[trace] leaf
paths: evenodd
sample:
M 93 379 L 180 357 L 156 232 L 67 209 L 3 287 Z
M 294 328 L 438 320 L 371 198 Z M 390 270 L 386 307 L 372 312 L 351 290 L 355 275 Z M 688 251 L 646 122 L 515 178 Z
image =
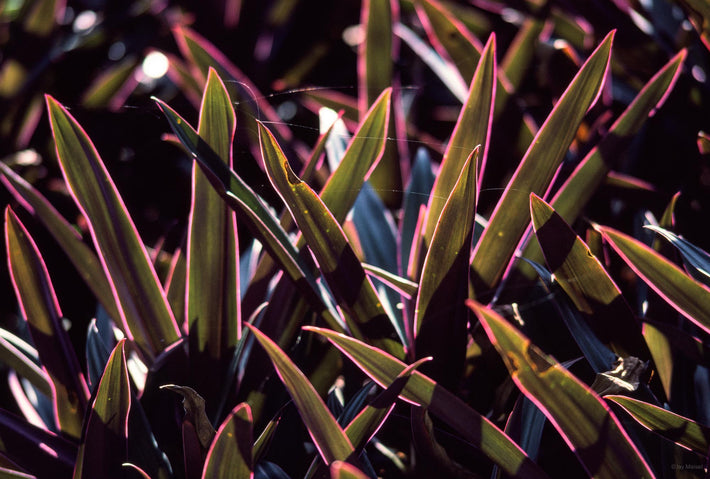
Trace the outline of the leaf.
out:
M 429 200 L 427 221 L 424 233 L 425 244 L 430 245 L 442 211 L 460 175 L 467 160 L 479 145 L 482 150 L 478 152 L 473 167 L 476 172 L 483 171 L 488 151 L 496 86 L 496 69 L 495 58 L 496 46 L 495 35 L 491 35 L 482 54 L 471 83 L 467 99 L 460 113 L 443 158 L 439 174 L 436 179 Z
M 423 266 L 414 313 L 414 328 L 416 336 L 415 350 L 417 357 L 433 356 L 433 360 L 428 371 L 431 376 L 446 387 L 452 387 L 460 381 L 466 354 L 468 314 L 463 306 L 468 294 L 468 275 L 477 197 L 477 161 L 479 150 L 478 146 L 468 157 L 440 215 Z
M 227 167 L 189 124 L 166 104 L 158 99 L 154 99 L 166 117 L 171 127 L 182 143 L 200 164 L 213 187 L 232 209 L 240 213 L 256 237 L 290 277 L 316 312 L 323 315 L 328 324 L 336 329 L 340 328 L 336 313 L 329 311 L 320 293 L 314 278 L 306 264 L 275 217 L 264 203 L 243 180 Z
M 673 88 L 678 77 L 687 54 L 686 50 L 682 50 L 654 75 L 615 122 L 600 143 L 588 153 L 554 196 L 550 203 L 557 213 L 569 224 L 573 223 L 616 162 L 616 159 L 621 157 L 621 153 L 640 129 L 648 117 L 661 107 Z M 541 258 L 536 242 L 530 242 L 525 249 L 523 255 L 534 260 Z
M 0 179 L 17 201 L 40 221 L 54 237 L 79 273 L 86 284 L 110 316 L 118 321 L 120 317 L 110 284 L 95 253 L 82 240 L 75 230 L 43 196 L 26 181 L 0 161 Z
M 402 211 L 402 219 L 400 223 L 399 232 L 400 243 L 399 248 L 399 264 L 401 273 L 406 276 L 413 241 L 421 235 L 415 235 L 420 207 L 428 204 L 429 196 L 434 184 L 435 178 L 432 169 L 432 161 L 429 154 L 425 148 L 421 147 L 417 151 L 411 171 L 409 181 L 405 189 Z
M 197 164 L 193 163 L 192 202 L 188 226 L 187 264 L 187 317 L 191 347 L 197 360 L 196 370 L 215 365 L 220 358 L 230 357 L 241 335 L 241 317 L 239 300 L 238 249 L 235 213 L 231 211 L 213 188 Z M 236 120 L 229 96 L 221 80 L 214 70 L 210 68 L 201 106 L 198 134 L 216 153 L 223 162 L 230 167 L 232 163 L 232 145 Z M 201 385 L 215 382 L 209 381 L 200 381 Z M 213 388 L 206 386 L 210 393 Z
M 31 336 L 37 348 L 40 360 L 48 374 L 52 387 L 51 397 L 55 411 L 55 420 L 60 431 L 75 439 L 80 439 L 84 412 L 88 405 L 89 391 L 68 335 L 62 325 L 62 314 L 44 261 L 32 238 L 11 209 L 7 207 L 5 213 L 6 238 L 10 271 L 14 288 L 23 316 L 28 323 Z
M 530 207 L 534 231 L 551 272 L 562 288 L 574 303 L 578 310 L 588 315 L 590 324 L 596 335 L 622 357 L 633 356 L 650 359 L 650 353 L 643 339 L 640 326 L 636 321 L 633 312 L 624 299 L 620 290 L 587 246 L 552 208 L 533 192 L 530 196 Z
M 546 478 L 546 474 L 507 436 L 490 421 L 465 404 L 456 396 L 426 376 L 414 370 L 400 396 L 404 400 L 425 407 L 444 422 L 466 441 L 479 449 L 505 472 L 513 477 Z M 352 338 L 327 329 L 305 326 L 304 330 L 311 331 L 324 336 L 347 356 L 364 372 L 382 387 L 392 384 L 407 365 L 387 353 Z
M 667 240 L 678 249 L 688 267 L 688 273 L 695 279 L 710 287 L 710 254 L 686 240 L 659 226 L 651 225 L 646 225 L 645 228 L 655 232 Z
M 337 169 L 333 172 L 320 194 L 321 199 L 329 209 L 338 222 L 342 224 L 346 216 L 354 204 L 363 185 L 379 162 L 383 155 L 387 134 L 390 115 L 392 89 L 387 87 L 376 99 L 367 112 L 364 117 L 338 165 Z
M 419 285 L 416 283 L 377 267 L 369 264 L 363 263 L 362 266 L 366 273 L 376 278 L 389 286 L 408 298 L 410 298 L 416 295 Z
M 131 404 L 131 392 L 125 356 L 125 338 L 114 348 L 100 382 L 88 417 L 83 441 L 79 451 L 73 479 L 90 478 L 122 478 L 122 464 L 126 461 L 128 417 Z
M 203 397 L 190 387 L 170 384 L 160 386 L 160 389 L 167 389 L 179 394 L 183 397 L 183 406 L 185 411 L 185 415 L 183 423 L 190 423 L 202 449 L 207 450 L 213 442 L 216 433 L 205 412 L 205 401 Z
M 493 288 L 499 281 L 529 223 L 527 207 L 529 193 L 543 195 L 549 186 L 586 112 L 599 96 L 608 68 L 613 36 L 613 31 L 604 40 L 578 72 L 538 132 L 496 206 L 489 223 L 474 251 L 472 265 L 472 271 L 475 278 L 474 287 Z
M 545 354 L 495 312 L 469 300 L 468 306 L 475 311 L 492 343 L 501 356 L 518 388 L 542 410 L 569 446 L 575 453 L 590 476 L 602 478 L 633 477 L 655 477 L 636 447 L 627 435 L 616 417 L 596 394 L 561 365 Z
M 94 243 L 111 284 L 119 309 L 120 318 L 126 331 L 140 347 L 142 352 L 151 360 L 166 347 L 179 339 L 180 333 L 161 286 L 150 262 L 145 248 L 116 188 L 90 139 L 72 116 L 52 96 L 46 96 L 47 105 L 58 158 L 63 174 L 77 205 L 88 221 Z
M 349 244 L 339 224 L 318 196 L 294 174 L 276 141 L 267 128 L 260 124 L 261 146 L 269 179 L 286 204 L 318 262 L 321 272 L 334 294 L 339 305 L 346 313 L 346 317 L 351 320 L 349 326 L 355 335 L 368 338 L 390 352 L 402 355 L 401 345 L 390 338 L 392 325 L 370 280 L 366 275 L 358 259 Z
M 641 242 L 611 228 L 602 226 L 595 227 L 629 266 L 657 293 L 679 312 L 703 330 L 710 333 L 710 288 L 693 279 L 672 263 Z
M 366 474 L 356 467 L 350 464 L 340 461 L 335 461 L 330 468 L 330 475 L 331 479 L 370 479 Z
M 0 479 L 36 479 L 36 476 L 28 474 L 23 473 L 15 470 L 4 468 L 0 468 Z
M 344 461 L 350 459 L 354 451 L 353 446 L 350 441 L 307 378 L 276 344 L 254 327 L 247 324 L 247 326 L 254 334 L 271 359 L 278 374 L 292 398 L 314 443 L 325 463 L 329 465 L 338 460 Z
M 605 399 L 610 400 L 619 405 L 638 422 L 648 429 L 685 448 L 705 456 L 710 448 L 710 428 L 692 420 L 656 406 L 625 396 L 608 395 Z
M 449 90 L 461 103 L 465 103 L 467 95 L 466 82 L 463 80 L 453 64 L 443 59 L 411 30 L 401 23 L 394 24 L 393 32 L 410 47 L 435 74 Z
M 12 333 L 4 331 L 0 335 L 0 361 L 14 370 L 21 376 L 28 380 L 32 385 L 48 397 L 52 397 L 52 386 L 50 378 L 44 370 L 30 357 L 4 337 L 4 336 Z
M 120 108 L 130 91 L 137 83 L 133 78 L 134 71 L 138 65 L 138 60 L 133 56 L 128 56 L 127 58 L 103 71 L 99 75 L 88 88 L 83 95 L 81 102 L 84 107 L 93 109 L 106 108 L 113 110 Z
M 228 479 L 249 479 L 253 477 L 252 456 L 252 418 L 251 409 L 247 403 L 241 403 L 234 409 L 220 427 L 206 457 L 202 478 Z
M 526 73 L 535 57 L 535 52 L 540 41 L 541 34 L 545 26 L 545 22 L 533 17 L 529 17 L 524 20 L 508 49 L 501 63 L 501 69 L 510 84 L 510 89 L 514 92 L 518 91 Z
M 456 66 L 465 83 L 470 83 L 472 79 L 481 55 L 482 45 L 458 19 L 439 2 L 431 0 L 414 1 L 419 18 L 422 22 L 432 43 L 439 53 L 448 55 L 452 64 Z
M 48 431 L 29 424 L 24 418 L 20 418 L 4 410 L 0 410 L 0 452 L 25 470 L 40 477 L 67 477 L 71 476 L 77 453 L 77 446 L 69 440 Z

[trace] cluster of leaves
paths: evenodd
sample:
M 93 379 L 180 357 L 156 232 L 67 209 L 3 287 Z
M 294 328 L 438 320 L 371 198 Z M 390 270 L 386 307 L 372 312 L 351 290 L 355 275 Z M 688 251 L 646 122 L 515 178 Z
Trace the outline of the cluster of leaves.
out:
M 96 76 L 71 114 L 46 83 L 73 50 L 107 42 L 111 10 L 93 31 L 68 33 L 64 1 L 8 2 L 0 11 L 13 31 L 62 45 L 43 62 L 6 54 L 0 69 L 1 138 L 8 139 L 0 179 L 13 199 L 4 214 L 9 273 L 22 321 L 0 331 L 0 355 L 10 380 L 0 413 L 0 477 L 282 478 L 287 477 L 641 477 L 702 475 L 707 470 L 710 435 L 710 352 L 710 255 L 681 236 L 675 209 L 683 197 L 628 174 L 639 135 L 654 146 L 663 141 L 639 133 L 663 116 L 663 104 L 683 82 L 682 100 L 703 111 L 710 14 L 701 2 L 593 2 L 576 10 L 560 1 L 445 3 L 435 0 L 355 2 L 360 22 L 346 31 L 356 63 L 357 96 L 325 88 L 300 90 L 298 107 L 321 132 L 317 140 L 301 134 L 228 56 L 189 26 L 193 17 L 167 2 L 135 2 L 122 19 L 148 18 L 168 29 L 176 47 L 161 47 L 171 64 L 162 84 L 138 84 L 139 57 L 129 57 Z M 152 94 L 152 129 L 159 125 L 176 165 L 189 158 L 192 188 L 170 194 L 190 197 L 183 241 L 148 243 L 93 141 L 78 120 L 84 108 L 117 111 Z M 94 313 L 90 322 L 63 317 L 61 283 L 68 276 L 53 269 L 39 236 L 51 236 L 85 284 L 81 297 Z M 57 168 L 77 219 L 71 223 L 43 190 L 37 163 Z M 280 1 L 270 7 L 268 25 L 255 44 L 276 43 L 303 2 Z M 273 85 L 290 88 L 313 74 L 329 53 L 314 47 Z M 224 28 L 238 30 L 251 3 L 226 0 Z M 53 156 L 22 150 L 42 141 L 41 106 L 46 106 Z M 710 151 L 710 139 L 697 129 L 686 133 L 704 154 Z M 177 111 L 184 109 L 199 118 L 195 127 Z M 157 176 L 145 184 L 164 188 Z

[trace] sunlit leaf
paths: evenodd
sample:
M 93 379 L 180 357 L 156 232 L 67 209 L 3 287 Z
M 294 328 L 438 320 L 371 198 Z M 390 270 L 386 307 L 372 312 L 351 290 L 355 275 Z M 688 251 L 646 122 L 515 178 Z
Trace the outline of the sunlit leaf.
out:
M 427 246 L 431 243 L 433 235 L 443 209 L 471 153 L 480 145 L 481 151 L 477 155 L 477 160 L 472 166 L 478 172 L 484 168 L 490 137 L 495 90 L 496 68 L 495 58 L 496 46 L 495 36 L 492 34 L 482 54 L 470 86 L 467 100 L 462 108 L 443 158 L 440 171 L 435 181 L 429 201 L 427 221 L 424 236 Z
M 639 451 L 630 439 L 615 416 L 599 396 L 562 366 L 544 353 L 495 312 L 470 300 L 469 305 L 477 314 L 491 341 L 503 359 L 514 381 L 523 393 L 541 409 L 576 455 L 590 476 L 602 478 L 633 477 L 655 477 Z
M 694 421 L 657 406 L 624 396 L 609 395 L 604 397 L 618 404 L 638 422 L 652 431 L 681 446 L 705 456 L 710 448 L 710 428 Z
M 446 386 L 453 386 L 459 382 L 464 362 L 467 340 L 468 309 L 462 307 L 468 296 L 468 275 L 477 197 L 477 158 L 480 150 L 477 146 L 466 160 L 437 222 L 424 263 L 414 313 L 414 328 L 416 336 L 415 350 L 417 357 L 432 356 L 434 359 L 427 370 L 432 377 Z
M 83 280 L 112 318 L 120 319 L 116 303 L 109 283 L 98 258 L 91 248 L 84 243 L 77 232 L 42 195 L 25 180 L 0 161 L 0 171 L 2 175 L 0 179 L 19 203 L 34 215 L 47 229 L 59 244 L 81 276 Z
M 589 108 L 599 96 L 608 68 L 613 36 L 613 31 L 604 40 L 578 72 L 538 132 L 496 206 L 489 223 L 475 249 L 472 264 L 472 271 L 475 278 L 475 285 L 480 285 L 484 288 L 492 288 L 497 284 L 508 265 L 517 245 L 529 224 L 528 197 L 530 193 L 544 195 L 572 141 L 579 125 Z
M 356 467 L 350 464 L 340 461 L 335 461 L 330 468 L 330 475 L 331 479 L 369 479 L 369 476 Z
M 443 421 L 465 440 L 479 449 L 505 472 L 512 476 L 535 478 L 546 478 L 546 474 L 532 461 L 525 455 L 524 451 L 490 421 L 468 406 L 459 398 L 423 374 L 414 371 L 400 395 L 402 399 L 425 407 Z M 325 329 L 307 326 L 305 330 L 316 332 L 329 340 L 371 378 L 383 387 L 389 386 L 408 365 L 386 353 L 350 337 Z
M 138 60 L 134 57 L 129 56 L 117 64 L 102 72 L 94 81 L 85 92 L 82 97 L 82 104 L 88 108 L 109 108 L 115 110 L 121 106 L 130 90 L 137 83 L 134 79 L 133 74 L 135 69 L 138 64 Z
M 551 272 L 578 309 L 590 317 L 589 323 L 602 342 L 611 346 L 618 355 L 625 357 L 632 355 L 650 360 L 650 354 L 641 334 L 641 329 L 631 309 L 623 298 L 619 289 L 598 260 L 585 244 L 551 207 L 535 194 L 530 195 L 530 205 L 532 220 L 535 233 Z
M 418 284 L 407 279 L 391 273 L 375 266 L 364 263 L 362 265 L 365 272 L 374 277 L 398 291 L 402 294 L 410 298 L 415 296 L 419 286 Z
M 340 328 L 339 322 L 335 319 L 337 315 L 329 310 L 322 299 L 314 277 L 284 230 L 261 198 L 238 176 L 225 164 L 188 123 L 166 104 L 160 100 L 154 99 L 166 117 L 171 127 L 182 143 L 200 164 L 211 184 L 226 203 L 240 215 L 258 239 L 300 289 L 306 299 L 316 311 L 323 315 L 330 325 L 335 328 Z
M 5 228 L 10 272 L 23 316 L 27 320 L 33 341 L 37 348 L 40 359 L 52 382 L 52 399 L 56 413 L 55 419 L 60 430 L 69 436 L 78 439 L 81 435 L 83 415 L 88 405 L 89 391 L 69 338 L 62 325 L 62 313 L 55 294 L 54 289 L 43 259 L 32 238 L 12 210 L 8 207 L 5 213 Z
M 193 162 L 193 178 L 192 201 L 189 223 L 187 254 L 187 317 L 191 346 L 212 361 L 230 357 L 241 333 L 239 300 L 238 251 L 235 213 L 231 211 L 213 188 L 197 164 Z M 210 67 L 202 103 L 198 133 L 227 166 L 232 167 L 232 142 L 236 125 L 234 113 L 229 96 L 221 80 Z M 205 367 L 206 363 L 202 361 L 201 366 Z
M 203 479 L 249 479 L 253 477 L 252 458 L 252 422 L 251 409 L 245 402 L 237 406 L 219 428 L 205 460 L 205 464 L 202 475 Z
M 35 349 L 34 356 L 29 355 L 6 338 L 6 336 L 13 334 L 0 329 L 0 361 L 14 370 L 21 376 L 28 380 L 31 384 L 48 397 L 52 397 L 52 387 L 50 378 L 47 374 L 38 364 L 38 356 Z
M 554 196 L 550 203 L 557 213 L 568 223 L 573 223 L 616 162 L 622 152 L 642 126 L 648 117 L 661 107 L 673 88 L 678 77 L 687 52 L 683 49 L 667 63 L 646 85 L 611 127 L 609 131 L 602 141 L 588 153 Z M 523 255 L 536 261 L 541 257 L 538 245 L 534 242 L 530 242 L 525 249 Z
M 278 144 L 267 128 L 260 124 L 261 144 L 268 175 L 272 183 L 283 199 L 297 223 L 306 241 L 319 264 L 320 270 L 333 292 L 340 307 L 344 309 L 348 318 L 353 321 L 348 326 L 355 329 L 354 334 L 368 338 L 374 343 L 383 346 L 385 350 L 401 355 L 401 345 L 390 338 L 393 327 L 370 280 L 348 242 L 339 224 L 314 191 L 294 174 Z
M 125 340 L 122 340 L 114 349 L 101 379 L 88 417 L 83 441 L 78 454 L 76 468 L 74 474 L 74 479 L 104 477 L 108 478 L 119 477 L 123 462 L 125 462 L 127 450 L 128 418 L 131 405 L 131 392 L 125 354 Z
M 298 368 L 275 343 L 251 325 L 247 325 L 270 357 L 278 374 L 292 398 L 315 445 L 326 464 L 331 464 L 337 460 L 345 461 L 349 459 L 354 451 L 352 444 L 309 381 Z
M 51 97 L 47 95 L 47 105 L 58 158 L 66 181 L 78 206 L 88 221 L 94 243 L 109 276 L 124 327 L 150 359 L 180 337 L 179 330 L 145 248 L 119 194 L 89 137 L 64 107 Z
M 596 226 L 613 248 L 642 279 L 674 308 L 703 330 L 710 333 L 710 289 L 689 276 L 674 264 L 641 242 L 609 227 Z

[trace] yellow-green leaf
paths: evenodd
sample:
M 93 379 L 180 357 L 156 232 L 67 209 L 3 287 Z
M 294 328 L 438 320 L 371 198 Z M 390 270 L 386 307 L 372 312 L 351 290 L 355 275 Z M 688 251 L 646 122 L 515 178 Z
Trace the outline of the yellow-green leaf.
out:
M 251 409 L 247 403 L 240 403 L 229 415 L 219 428 L 206 457 L 202 477 L 204 479 L 250 479 L 253 475 L 252 446 L 252 431 L 253 427 Z

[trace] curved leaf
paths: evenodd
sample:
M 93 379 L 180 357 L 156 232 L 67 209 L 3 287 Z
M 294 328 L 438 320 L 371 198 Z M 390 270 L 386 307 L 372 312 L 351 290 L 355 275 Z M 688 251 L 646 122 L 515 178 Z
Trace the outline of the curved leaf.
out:
M 337 221 L 316 194 L 294 174 L 276 141 L 267 128 L 260 124 L 260 137 L 263 156 L 269 178 L 291 212 L 306 241 L 317 260 L 322 274 L 327 281 L 339 304 L 350 320 L 349 325 L 355 335 L 368 338 L 375 343 L 383 346 L 386 350 L 402 356 L 401 345 L 389 337 L 393 331 L 392 322 L 385 311 L 369 278 L 366 274 Z
M 129 337 L 133 337 L 143 353 L 151 360 L 168 346 L 179 339 L 180 333 L 157 276 L 150 262 L 145 248 L 119 194 L 89 137 L 68 111 L 50 96 L 46 96 L 47 105 L 58 158 L 66 181 L 78 206 L 88 221 L 93 240 L 111 284 L 119 309 L 120 318 Z
M 23 351 L 5 338 L 5 336 L 12 334 L 3 330 L 0 334 L 0 361 L 14 370 L 21 376 L 29 381 L 38 390 L 48 397 L 52 397 L 52 387 L 51 380 L 44 370 L 30 357 Z
M 249 479 L 253 477 L 252 456 L 252 417 L 251 410 L 248 404 L 241 402 L 231 413 L 219 428 L 207 455 L 202 475 L 202 479 Z
M 98 257 L 82 240 L 75 230 L 45 198 L 26 181 L 3 163 L 0 161 L 0 179 L 19 203 L 34 215 L 47 229 L 61 247 L 79 273 L 82 278 L 104 308 L 112 318 L 121 319 L 116 304 L 111 288 Z
M 611 228 L 600 226 L 595 227 L 623 259 L 645 282 L 678 311 L 703 330 L 710 333 L 710 289 L 689 276 L 674 264 L 641 242 Z
M 544 196 L 586 112 L 599 96 L 608 68 L 614 32 L 611 32 L 587 60 L 570 84 L 538 132 L 496 206 L 489 223 L 474 251 L 472 269 L 475 278 L 474 287 L 479 285 L 491 289 L 497 284 L 508 265 L 517 245 L 529 224 L 528 197 L 531 192 Z
M 546 474 L 507 436 L 489 420 L 467 405 L 456 396 L 426 376 L 414 370 L 400 396 L 404 400 L 427 408 L 454 430 L 464 439 L 479 449 L 511 477 L 524 478 L 547 478 Z M 364 372 L 382 387 L 392 384 L 407 365 L 389 354 L 349 337 L 336 332 L 320 328 L 305 326 L 304 330 L 311 331 L 324 336 L 347 356 Z
M 655 232 L 667 240 L 678 249 L 687 265 L 689 265 L 688 272 L 692 276 L 697 280 L 703 282 L 705 285 L 710 287 L 710 254 L 686 240 L 659 226 L 652 225 L 648 225 L 644 227 Z
M 44 261 L 32 238 L 12 210 L 8 207 L 5 212 L 6 239 L 10 272 L 23 316 L 28 323 L 30 332 L 42 363 L 52 383 L 52 399 L 55 412 L 55 419 L 60 431 L 76 439 L 80 438 L 84 412 L 88 405 L 89 391 L 68 335 L 62 326 L 62 314 Z
M 609 395 L 604 397 L 618 404 L 638 422 L 648 429 L 683 447 L 705 456 L 710 448 L 710 427 L 702 425 L 688 418 L 681 416 L 657 406 L 628 397 L 622 396 Z
M 238 250 L 235 213 L 231 211 L 215 191 L 197 164 L 193 163 L 192 202 L 188 227 L 187 258 L 187 318 L 191 345 L 202 355 L 212 361 L 231 356 L 233 350 L 241 335 L 238 266 Z M 198 134 L 217 154 L 224 163 L 230 167 L 232 162 L 232 144 L 236 124 L 236 120 L 229 96 L 221 80 L 214 70 L 210 68 L 201 106 Z M 196 368 L 205 367 L 208 363 L 202 362 Z
M 468 305 L 478 316 L 490 340 L 503 359 L 514 381 L 521 391 L 542 410 L 580 460 L 590 476 L 602 478 L 635 477 L 655 477 L 639 451 L 630 439 L 615 416 L 604 403 L 600 397 L 561 365 L 545 354 L 495 312 L 469 300 Z
M 291 396 L 314 443 L 325 463 L 329 465 L 338 459 L 342 461 L 350 459 L 354 451 L 353 446 L 312 385 L 301 371 L 275 343 L 254 327 L 248 324 L 247 325 L 270 357 L 275 368 L 284 385 Z
M 128 417 L 131 405 L 131 392 L 125 357 L 125 340 L 121 340 L 112 352 L 101 379 L 87 421 L 83 442 L 80 448 L 74 475 L 74 479 L 93 478 L 122 478 L 122 464 L 126 461 Z

